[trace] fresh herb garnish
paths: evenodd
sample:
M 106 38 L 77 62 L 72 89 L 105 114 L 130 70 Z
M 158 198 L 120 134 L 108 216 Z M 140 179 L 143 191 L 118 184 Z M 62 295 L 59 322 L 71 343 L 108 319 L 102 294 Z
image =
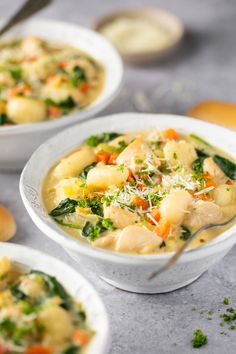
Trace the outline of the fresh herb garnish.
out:
M 225 297 L 223 301 L 224 306 L 225 305 L 229 305 L 230 303 L 230 302 L 229 298 Z
M 118 143 L 118 145 L 115 149 L 115 151 L 119 153 L 123 151 L 127 146 L 126 142 L 124 140 L 120 140 Z
M 202 174 L 203 172 L 203 165 L 205 158 L 209 157 L 210 156 L 203 151 L 198 149 L 195 149 L 197 153 L 198 157 L 192 164 L 192 170 L 199 174 Z
M 77 354 L 79 351 L 80 347 L 73 345 L 64 350 L 62 354 Z
M 87 138 L 86 140 L 86 144 L 92 147 L 95 147 L 101 143 L 107 143 L 112 140 L 121 135 L 120 133 L 112 132 L 107 132 L 99 135 L 93 135 Z
M 84 179 L 86 179 L 89 171 L 94 168 L 97 164 L 97 162 L 94 162 L 90 164 L 83 169 L 79 176 L 80 177 Z
M 207 344 L 207 336 L 205 335 L 204 334 L 201 329 L 197 329 L 194 333 L 194 338 L 192 340 L 192 344 L 193 348 L 199 348 Z
M 181 232 L 180 239 L 185 241 L 189 239 L 191 236 L 191 232 L 186 226 L 182 225 L 181 226 Z
M 102 221 L 98 221 L 95 225 L 90 222 L 88 220 L 82 230 L 82 235 L 87 238 L 91 241 L 95 241 L 100 235 L 100 234 L 109 229 L 113 228 L 113 222 L 109 219 L 103 219 Z
M 219 155 L 214 155 L 213 159 L 216 164 L 217 164 L 227 177 L 228 177 L 233 180 L 236 180 L 236 164 L 226 158 Z
M 57 217 L 63 215 L 64 215 L 75 212 L 75 209 L 78 204 L 78 202 L 69 198 L 65 198 L 67 199 L 62 200 L 57 207 L 52 210 L 49 214 L 49 215 L 53 217 Z

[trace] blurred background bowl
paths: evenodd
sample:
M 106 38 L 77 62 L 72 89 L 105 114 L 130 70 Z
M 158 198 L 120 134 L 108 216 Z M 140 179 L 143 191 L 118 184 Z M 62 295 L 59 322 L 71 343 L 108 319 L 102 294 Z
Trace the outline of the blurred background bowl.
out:
M 14 244 L 3 244 L 2 242 L 0 249 L 0 256 L 8 256 L 13 262 L 17 262 L 31 269 L 38 270 L 48 273 L 56 277 L 60 283 L 64 286 L 69 293 L 83 305 L 87 315 L 88 325 L 96 332 L 86 351 L 87 354 L 107 354 L 110 340 L 109 335 L 109 322 L 106 310 L 98 294 L 91 284 L 79 273 L 66 264 L 40 251 L 36 251 L 31 248 Z
M 19 125 L 8 127 L 0 127 L 0 170 L 17 170 L 23 168 L 25 163 L 33 152 L 41 143 L 61 130 L 80 121 L 88 119 L 107 107 L 115 98 L 118 94 L 120 89 L 123 76 L 123 67 L 122 62 L 118 53 L 108 41 L 97 33 L 88 29 L 75 25 L 52 20 L 41 20 L 40 19 L 27 21 L 16 26 L 7 33 L 3 38 L 5 39 L 22 37 L 35 35 L 47 40 L 55 41 L 71 45 L 77 47 L 86 52 L 101 62 L 105 70 L 105 81 L 103 90 L 96 100 L 90 105 L 84 109 L 54 120 L 31 124 Z

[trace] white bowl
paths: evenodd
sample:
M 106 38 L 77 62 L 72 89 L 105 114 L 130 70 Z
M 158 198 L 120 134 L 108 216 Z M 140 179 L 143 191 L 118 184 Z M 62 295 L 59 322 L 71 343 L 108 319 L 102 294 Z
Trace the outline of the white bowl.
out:
M 80 274 L 72 268 L 64 263 L 42 252 L 34 250 L 31 248 L 18 245 L 11 243 L 10 244 L 2 243 L 0 245 L 0 256 L 6 256 L 13 260 L 29 267 L 33 269 L 42 271 L 54 276 L 62 283 L 70 294 L 80 302 L 82 303 L 86 312 L 89 326 L 96 332 L 88 347 L 87 354 L 107 354 L 110 340 L 109 337 L 109 323 L 106 310 L 99 296 L 91 284 Z
M 47 121 L 38 123 L 22 125 L 18 125 L 10 127 L 0 127 L 0 170 L 16 170 L 22 168 L 35 149 L 47 139 L 61 130 L 82 120 L 90 118 L 108 106 L 117 95 L 121 85 L 123 74 L 123 66 L 119 54 L 105 38 L 93 31 L 76 25 L 50 20 L 39 20 L 37 19 L 24 22 L 16 26 L 7 33 L 3 38 L 11 38 L 35 35 L 48 40 L 57 41 L 77 47 L 85 51 L 101 62 L 105 69 L 106 74 L 104 86 L 103 90 L 96 100 L 82 111 L 76 111 L 71 114 L 52 121 Z
M 40 192 L 42 179 L 57 159 L 70 151 L 88 136 L 104 131 L 120 131 L 150 128 L 162 129 L 168 127 L 172 127 L 183 133 L 188 133 L 192 132 L 201 136 L 214 145 L 217 145 L 232 154 L 236 151 L 235 133 L 219 126 L 189 118 L 165 114 L 157 115 L 129 113 L 125 113 L 97 119 L 82 123 L 59 134 L 42 145 L 33 155 L 22 172 L 20 183 L 20 192 L 26 209 L 34 222 L 42 232 L 59 244 L 77 261 L 82 265 L 87 267 L 113 285 L 124 290 L 143 293 L 158 293 L 171 291 L 184 286 L 195 280 L 213 264 L 223 257 L 231 248 L 236 241 L 236 237 L 232 237 L 236 230 L 236 226 L 234 226 L 213 240 L 201 247 L 186 251 L 174 266 L 150 282 L 147 275 L 162 266 L 170 257 L 172 253 L 149 255 L 134 255 L 117 253 L 91 247 L 89 244 L 78 241 L 65 233 L 49 216 L 43 205 Z

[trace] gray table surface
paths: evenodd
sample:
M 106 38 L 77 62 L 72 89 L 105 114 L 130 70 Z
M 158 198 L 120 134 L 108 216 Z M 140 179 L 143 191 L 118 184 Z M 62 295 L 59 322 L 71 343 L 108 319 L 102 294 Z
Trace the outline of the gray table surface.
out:
M 236 247 L 228 255 L 193 284 L 175 292 L 159 295 L 141 295 L 124 292 L 108 285 L 93 274 L 75 264 L 59 246 L 48 239 L 32 223 L 21 201 L 18 189 L 19 174 L 0 174 L 0 200 L 11 209 L 17 220 L 18 230 L 14 242 L 42 250 L 63 260 L 86 275 L 100 293 L 109 313 L 112 332 L 112 343 L 110 354 L 145 354 L 194 353 L 198 349 L 192 349 L 190 342 L 195 328 L 201 328 L 208 336 L 208 345 L 199 350 L 203 353 L 219 354 L 236 352 L 236 332 L 219 326 L 218 312 L 226 309 L 222 302 L 224 297 L 229 296 L 235 304 L 236 298 L 235 288 L 236 280 Z M 161 6 L 176 13 L 185 23 L 188 33 L 182 46 L 175 55 L 161 63 L 147 67 L 139 67 L 125 66 L 125 84 L 120 96 L 105 110 L 104 114 L 134 110 L 133 101 L 144 91 L 152 105 L 152 109 L 158 112 L 169 112 L 183 114 L 191 104 L 201 99 L 212 98 L 235 100 L 236 29 L 235 25 L 236 13 L 236 2 L 232 0 L 158 0 L 149 0 L 148 4 Z M 60 19 L 87 26 L 91 26 L 96 18 L 106 12 L 126 6 L 144 5 L 146 1 L 130 0 L 88 0 L 84 1 L 68 0 L 57 0 L 49 7 L 40 13 L 40 17 Z M 0 0 L 0 16 L 5 17 L 20 4 L 20 0 Z M 211 321 L 206 313 L 200 314 L 201 310 L 215 310 Z M 192 311 L 192 307 L 196 307 L 198 311 Z M 223 330 L 227 335 L 220 334 Z

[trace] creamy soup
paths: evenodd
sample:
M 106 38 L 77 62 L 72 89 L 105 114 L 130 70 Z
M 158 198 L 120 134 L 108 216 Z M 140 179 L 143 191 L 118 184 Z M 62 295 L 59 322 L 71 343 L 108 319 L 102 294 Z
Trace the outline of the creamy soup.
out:
M 171 128 L 163 131 L 151 130 L 123 133 L 105 133 L 95 136 L 91 136 L 80 146 L 55 164 L 51 169 L 43 182 L 42 195 L 46 208 L 51 216 L 67 233 L 76 238 L 88 242 L 93 246 L 119 252 L 142 254 L 148 254 L 175 251 L 188 239 L 195 230 L 208 223 L 217 223 L 227 219 L 236 213 L 236 166 L 232 158 L 194 134 L 184 135 Z M 197 247 L 220 234 L 224 228 L 218 228 L 203 232 L 191 245 Z
M 75 47 L 59 43 L 49 42 L 36 37 L 28 37 L 23 39 L 16 39 L 6 42 L 0 42 L 0 126 L 18 124 L 33 123 L 45 120 L 51 120 L 70 113 L 75 110 L 82 109 L 92 103 L 100 93 L 103 87 L 104 79 L 104 69 L 99 62 L 88 54 Z
M 74 354 L 85 353 L 87 345 L 93 334 L 86 324 L 86 315 L 81 305 L 74 300 L 57 280 L 56 278 L 42 272 L 34 270 L 26 271 L 16 267 L 7 257 L 0 257 L 0 353 L 7 354 L 15 354 L 19 353 L 32 354 Z

